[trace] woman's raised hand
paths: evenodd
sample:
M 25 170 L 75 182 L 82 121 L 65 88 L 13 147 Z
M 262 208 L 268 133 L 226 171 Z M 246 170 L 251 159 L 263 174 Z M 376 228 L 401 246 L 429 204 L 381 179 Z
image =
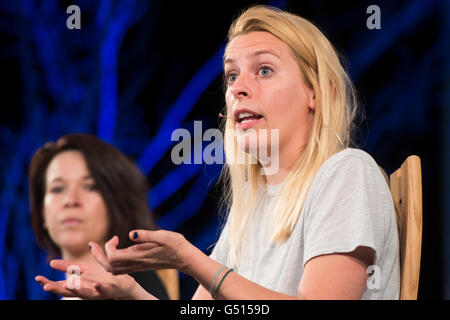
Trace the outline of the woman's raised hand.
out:
M 73 263 L 63 260 L 53 260 L 49 263 L 52 268 L 69 274 L 68 279 L 61 281 L 52 281 L 40 275 L 35 278 L 43 287 L 43 289 L 64 297 L 78 297 L 84 299 L 157 299 L 148 293 L 128 274 L 145 270 L 166 269 L 176 269 L 188 274 L 189 256 L 196 248 L 185 239 L 181 234 L 163 230 L 154 231 L 142 230 L 130 231 L 130 237 L 136 244 L 124 249 L 117 249 L 119 239 L 116 235 L 106 243 L 104 251 L 96 242 L 90 242 L 91 253 L 98 263 Z M 77 271 L 71 275 L 69 270 Z
M 96 260 L 108 271 L 115 275 L 119 274 L 130 273 L 147 270 L 164 269 L 176 269 L 185 272 L 189 263 L 188 258 L 190 250 L 195 247 L 186 240 L 183 235 L 178 233 L 164 230 L 153 231 L 143 230 L 135 230 L 130 232 L 129 237 L 138 244 L 122 249 L 116 249 L 120 239 L 115 236 L 105 244 L 105 252 L 97 243 L 91 242 L 90 244 L 92 253 Z

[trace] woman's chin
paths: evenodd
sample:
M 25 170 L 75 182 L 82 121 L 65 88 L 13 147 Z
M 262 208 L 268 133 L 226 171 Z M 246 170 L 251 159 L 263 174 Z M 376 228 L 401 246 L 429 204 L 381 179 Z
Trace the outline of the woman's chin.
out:
M 58 244 L 62 251 L 66 251 L 72 254 L 72 255 L 87 252 L 89 251 L 89 240 L 85 237 L 81 235 L 80 236 L 70 237 L 63 237 L 58 241 L 59 243 Z
M 260 146 L 246 142 L 239 145 L 239 149 L 249 155 L 258 160 L 263 160 L 270 156 L 270 145 L 264 145 Z

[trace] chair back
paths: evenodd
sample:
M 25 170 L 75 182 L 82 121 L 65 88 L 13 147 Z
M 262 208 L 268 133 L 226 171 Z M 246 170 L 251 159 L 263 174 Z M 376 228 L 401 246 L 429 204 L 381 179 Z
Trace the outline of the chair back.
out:
M 420 270 L 422 237 L 422 186 L 421 163 L 419 156 L 412 155 L 408 157 L 398 169 L 390 175 L 390 188 L 394 203 L 396 214 L 397 225 L 399 234 L 401 283 L 400 296 L 400 300 L 416 300 L 418 292 Z
M 179 300 L 179 274 L 177 270 L 175 269 L 158 269 L 160 270 L 156 270 L 157 275 L 159 276 L 165 287 L 170 300 Z

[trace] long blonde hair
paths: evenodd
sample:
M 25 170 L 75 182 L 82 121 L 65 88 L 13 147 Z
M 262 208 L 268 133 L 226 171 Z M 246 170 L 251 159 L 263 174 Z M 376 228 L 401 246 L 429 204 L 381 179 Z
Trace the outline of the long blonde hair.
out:
M 346 148 L 354 146 L 353 135 L 358 108 L 355 90 L 351 80 L 342 66 L 337 52 L 321 31 L 310 22 L 296 15 L 272 7 L 258 5 L 245 10 L 230 26 L 228 34 L 228 45 L 236 36 L 255 31 L 269 32 L 289 46 L 303 74 L 305 83 L 315 91 L 316 107 L 310 137 L 304 150 L 296 161 L 285 180 L 277 201 L 273 204 L 272 227 L 272 240 L 279 243 L 288 239 L 298 221 L 309 188 L 320 166 L 332 155 Z M 265 177 L 260 173 L 261 165 L 250 161 L 244 164 L 228 161 L 232 154 L 242 152 L 237 145 L 236 137 L 227 136 L 227 132 L 231 132 L 234 125 L 227 117 L 221 125 L 225 132 L 225 155 L 227 160 L 222 173 L 222 181 L 224 185 L 224 200 L 229 210 L 228 219 L 231 235 L 230 259 L 233 266 L 237 265 L 241 253 L 245 246 L 245 236 L 249 220 L 258 202 L 258 189 L 261 183 L 266 183 Z

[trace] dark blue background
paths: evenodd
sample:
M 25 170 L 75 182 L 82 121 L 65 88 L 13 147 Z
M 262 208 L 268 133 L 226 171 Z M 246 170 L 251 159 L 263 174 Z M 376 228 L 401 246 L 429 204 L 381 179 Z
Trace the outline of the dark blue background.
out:
M 70 132 L 90 132 L 113 144 L 136 161 L 150 182 L 149 203 L 162 227 L 183 233 L 187 239 L 207 253 L 218 236 L 219 221 L 217 203 L 221 189 L 214 186 L 221 169 L 221 165 L 174 165 L 170 158 L 172 130 L 183 127 L 193 132 L 193 120 L 201 120 L 204 130 L 218 127 L 218 114 L 224 103 L 221 85 L 222 73 L 221 60 L 228 26 L 239 11 L 254 3 L 271 4 L 299 14 L 315 23 L 346 58 L 349 72 L 359 92 L 361 104 L 366 112 L 366 120 L 361 124 L 360 145 L 390 174 L 412 153 L 422 158 L 424 214 L 422 263 L 419 299 L 450 299 L 450 278 L 444 271 L 450 269 L 450 172 L 448 165 L 450 158 L 450 77 L 450 5 L 448 1 L 417 0 L 413 1 L 221 1 L 140 1 L 136 0 L 86 1 L 16 1 L 0 0 L 0 66 L 1 70 L 0 145 L 0 299 L 51 299 L 34 280 L 35 275 L 43 274 L 53 278 L 61 277 L 46 266 L 45 254 L 37 247 L 29 220 L 27 173 L 30 158 L 40 145 Z M 68 30 L 66 7 L 76 3 L 81 9 L 81 30 Z M 381 30 L 368 30 L 366 8 L 374 3 L 381 8 Z M 181 298 L 190 299 L 196 287 L 195 281 L 181 274 Z

